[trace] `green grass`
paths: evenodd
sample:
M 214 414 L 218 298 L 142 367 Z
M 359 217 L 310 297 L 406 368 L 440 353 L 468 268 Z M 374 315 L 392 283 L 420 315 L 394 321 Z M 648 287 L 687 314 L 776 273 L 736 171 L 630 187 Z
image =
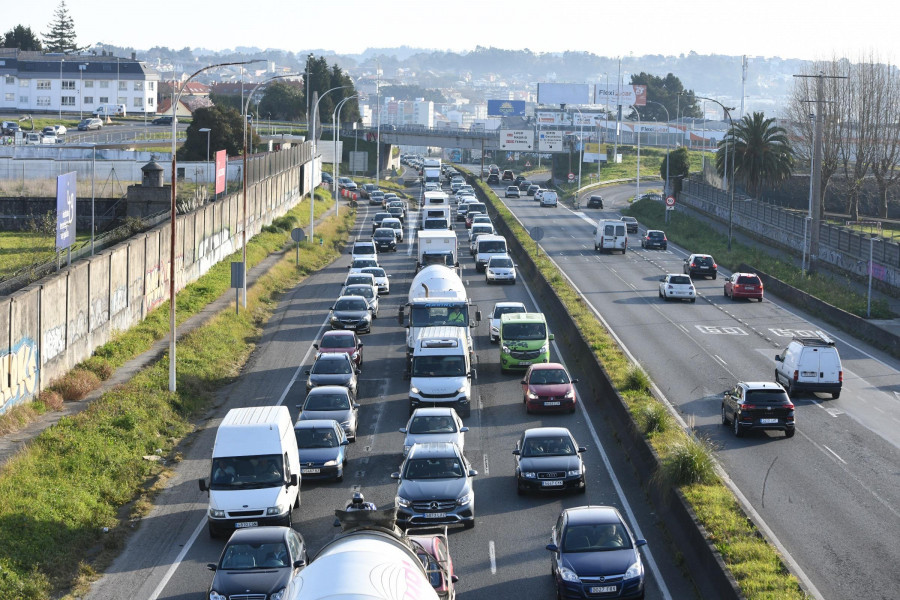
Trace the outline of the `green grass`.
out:
M 663 203 L 645 200 L 634 204 L 623 212 L 636 218 L 649 228 L 664 229 L 669 240 L 683 247 L 713 255 L 717 262 L 733 272 L 742 262 L 833 305 L 861 317 L 866 317 L 867 299 L 841 280 L 819 273 L 809 273 L 805 275 L 789 260 L 773 256 L 758 247 L 750 247 L 733 240 L 731 252 L 727 247 L 727 235 L 718 233 L 704 222 L 679 212 L 673 212 L 669 224 L 665 223 L 665 211 Z M 872 304 L 872 317 L 878 319 L 888 319 L 894 316 L 885 300 L 874 300 Z
M 734 497 L 713 472 L 712 449 L 704 442 L 691 437 L 679 427 L 672 426 L 668 415 L 660 416 L 661 404 L 647 393 L 644 377 L 629 361 L 586 304 L 506 207 L 483 182 L 477 182 L 493 207 L 506 223 L 563 303 L 605 371 L 622 396 L 633 418 L 637 422 L 662 460 L 662 470 L 653 480 L 658 483 L 671 483 L 684 493 L 728 567 L 735 576 L 742 591 L 751 600 L 790 600 L 806 598 L 795 577 L 788 572 L 778 552 L 763 538 L 740 509 Z
M 24 231 L 5 231 L 0 233 L 0 279 L 8 277 L 27 267 L 53 260 L 56 256 L 55 243 L 55 234 L 46 234 Z M 78 246 L 90 240 L 90 232 L 83 232 L 77 235 L 73 245 Z
M 145 514 L 155 489 L 171 474 L 171 466 L 180 459 L 176 444 L 194 429 L 192 419 L 206 410 L 215 391 L 238 375 L 282 292 L 297 284 L 308 273 L 332 262 L 353 224 L 354 215 L 347 210 L 339 221 L 333 217 L 316 229 L 325 238 L 325 245 L 301 244 L 301 267 L 295 267 L 295 252 L 287 252 L 281 261 L 248 290 L 248 307 L 238 315 L 228 309 L 179 342 L 177 393 L 168 392 L 168 356 L 146 369 L 127 384 L 109 392 L 77 416 L 63 419 L 38 437 L 0 470 L 0 600 L 43 600 L 69 593 L 76 597 L 83 596 L 86 582 L 96 578 L 121 548 L 128 533 L 130 520 Z M 198 305 L 208 292 L 198 293 L 198 287 L 217 288 L 222 275 L 212 272 L 178 295 L 179 308 L 189 298 Z M 106 347 L 111 357 L 133 355 L 142 345 L 111 349 L 132 339 L 131 332 Z M 300 221 L 304 213 L 302 204 L 290 212 Z M 256 236 L 271 244 L 275 233 Z M 279 234 L 282 247 L 290 238 L 283 230 Z M 146 460 L 144 456 L 163 456 L 163 461 Z M 154 315 L 168 313 L 164 304 Z

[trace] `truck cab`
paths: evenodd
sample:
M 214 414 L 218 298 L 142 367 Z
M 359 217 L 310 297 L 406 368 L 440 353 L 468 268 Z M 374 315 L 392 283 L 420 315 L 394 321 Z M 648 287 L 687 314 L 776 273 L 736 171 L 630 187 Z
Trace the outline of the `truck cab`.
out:
M 421 330 L 411 357 L 410 370 L 409 410 L 411 414 L 419 406 L 435 406 L 452 407 L 464 418 L 470 415 L 470 402 L 472 395 L 471 384 L 476 375 L 472 362 L 474 355 L 469 345 L 468 335 L 457 327 L 441 326 L 439 327 L 427 327 Z

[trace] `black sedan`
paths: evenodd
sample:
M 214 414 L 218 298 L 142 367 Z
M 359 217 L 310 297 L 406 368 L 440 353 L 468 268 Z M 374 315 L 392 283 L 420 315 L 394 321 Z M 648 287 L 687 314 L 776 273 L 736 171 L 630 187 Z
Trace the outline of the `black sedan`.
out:
M 338 482 L 343 481 L 344 469 L 347 463 L 346 446 L 350 443 L 339 423 L 332 419 L 301 419 L 294 425 L 294 432 L 297 441 L 301 475 L 303 481 L 314 479 L 332 479 Z
M 302 536 L 290 527 L 267 526 L 252 528 L 238 529 L 231 536 L 221 554 L 218 563 L 209 563 L 206 568 L 216 573 L 205 597 L 212 599 L 242 596 L 268 598 L 280 597 L 289 582 L 309 561 L 306 547 Z
M 333 329 L 345 329 L 354 330 L 360 333 L 364 332 L 368 334 L 371 330 L 372 315 L 368 304 L 364 298 L 357 296 L 343 296 L 338 298 L 334 305 L 331 308 L 330 324 Z
M 647 544 L 644 539 L 636 539 L 616 508 L 608 506 L 584 506 L 564 509 L 551 530 L 551 543 L 545 547 L 553 554 L 551 561 L 551 571 L 556 583 L 558 598 L 567 599 L 606 598 L 629 599 L 643 598 L 645 573 L 638 548 Z
M 586 451 L 586 447 L 579 447 L 568 429 L 559 427 L 528 428 L 522 435 L 513 453 L 516 457 L 516 473 L 517 491 L 520 495 L 528 491 L 576 490 L 580 493 L 586 492 L 585 477 L 585 469 L 580 454 Z
M 721 420 L 723 425 L 730 425 L 735 436 L 742 437 L 745 432 L 753 430 L 784 430 L 786 438 L 795 435 L 795 407 L 787 393 L 777 382 L 739 382 L 736 386 L 724 393 L 721 406 Z

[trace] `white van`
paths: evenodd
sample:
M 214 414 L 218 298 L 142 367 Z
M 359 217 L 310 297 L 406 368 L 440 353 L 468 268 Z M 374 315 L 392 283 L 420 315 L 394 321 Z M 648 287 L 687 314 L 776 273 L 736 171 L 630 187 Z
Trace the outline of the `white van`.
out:
M 292 526 L 292 510 L 300 504 L 300 470 L 298 449 L 289 412 L 285 405 L 231 409 L 218 428 L 213 450 L 209 484 L 206 479 L 199 480 L 200 490 L 209 492 L 208 525 L 210 537 L 226 536 L 236 529 L 269 525 Z
M 92 111 L 92 115 L 96 117 L 107 116 L 126 116 L 126 104 L 101 104 Z
M 607 251 L 620 250 L 624 255 L 627 249 L 627 232 L 625 223 L 618 220 L 600 220 L 597 224 L 593 231 L 594 235 L 594 246 L 595 250 L 600 252 Z
M 833 399 L 839 398 L 842 386 L 842 368 L 841 361 L 833 340 L 825 336 L 820 337 L 794 337 L 787 347 L 782 353 L 775 356 L 775 380 L 783 386 L 792 398 L 799 392 L 819 392 L 830 393 Z
M 465 330 L 458 327 L 442 326 L 422 328 L 415 342 L 410 365 L 410 376 L 409 405 L 410 415 L 419 406 L 432 406 L 453 407 L 462 418 L 470 416 L 472 392 L 471 384 L 476 374 L 471 362 L 473 355 L 469 346 L 468 337 Z
M 424 207 L 436 207 L 443 206 L 449 208 L 449 197 L 445 192 L 437 190 L 435 191 L 428 191 L 424 193 L 423 201 Z
M 477 237 L 475 243 L 475 261 L 476 271 L 480 272 L 484 272 L 487 264 L 492 256 L 498 256 L 508 254 L 507 244 L 505 238 L 501 236 L 493 234 L 482 234 Z

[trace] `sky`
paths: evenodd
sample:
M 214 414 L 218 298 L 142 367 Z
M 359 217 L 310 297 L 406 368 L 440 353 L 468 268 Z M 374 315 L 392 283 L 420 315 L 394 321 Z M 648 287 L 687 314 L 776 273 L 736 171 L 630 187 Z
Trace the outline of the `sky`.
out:
M 900 44 L 895 28 L 900 20 L 900 4 L 889 0 L 857 0 L 848 3 L 831 0 L 761 0 L 727 3 L 705 0 L 618 2 L 571 0 L 564 2 L 528 0 L 509 1 L 359 0 L 240 1 L 224 0 L 145 5 L 112 3 L 107 0 L 68 0 L 67 5 L 81 45 L 101 43 L 145 49 L 155 46 L 225 50 L 240 46 L 278 49 L 295 52 L 313 49 L 331 50 L 343 54 L 361 53 L 364 49 L 403 46 L 426 49 L 470 51 L 478 46 L 530 50 L 537 52 L 587 51 L 601 56 L 715 54 L 810 59 L 872 55 L 895 62 Z M 5 1 L 0 33 L 22 24 L 39 34 L 46 32 L 60 0 Z

